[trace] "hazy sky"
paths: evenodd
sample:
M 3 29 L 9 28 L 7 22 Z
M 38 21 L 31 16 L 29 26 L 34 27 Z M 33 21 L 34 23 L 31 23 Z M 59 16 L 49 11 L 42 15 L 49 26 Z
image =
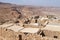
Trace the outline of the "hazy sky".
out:
M 21 5 L 19 4 L 24 5 L 29 5 L 42 6 L 55 6 L 60 7 L 60 0 L 0 0 L 0 2 L 3 2 L 10 3 L 18 4 Z

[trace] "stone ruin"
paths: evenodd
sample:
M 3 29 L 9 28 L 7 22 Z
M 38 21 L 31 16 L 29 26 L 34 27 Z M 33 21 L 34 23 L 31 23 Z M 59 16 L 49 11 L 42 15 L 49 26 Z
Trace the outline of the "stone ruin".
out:
M 40 16 L 35 16 L 35 17 L 25 18 L 26 19 L 19 20 L 14 23 L 4 23 L 4 24 L 0 25 L 0 40 L 60 40 L 60 23 L 57 22 L 54 22 L 50 20 L 48 17 L 40 17 Z M 54 20 L 54 19 L 53 19 Z M 58 21 L 58 20 L 57 21 Z M 51 22 L 50 21 L 51 21 Z

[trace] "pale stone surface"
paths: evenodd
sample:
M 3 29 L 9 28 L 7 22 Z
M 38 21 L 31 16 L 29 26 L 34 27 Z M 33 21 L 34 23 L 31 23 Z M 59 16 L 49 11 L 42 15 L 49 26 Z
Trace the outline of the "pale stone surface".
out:
M 47 25 L 46 26 L 46 27 L 42 29 L 47 30 L 56 31 L 60 31 L 60 24 L 55 23 L 51 24 L 51 23 Z
M 18 32 L 18 31 L 23 29 L 25 27 L 21 27 L 17 25 L 13 25 L 13 26 L 6 28 L 9 29 L 10 29 L 14 31 L 14 32 Z
M 36 33 L 41 29 L 37 28 L 25 28 L 23 29 L 19 32 L 23 32 L 32 33 Z
M 6 23 L 2 25 L 0 25 L 0 27 L 5 28 L 13 25 L 13 23 L 6 24 Z

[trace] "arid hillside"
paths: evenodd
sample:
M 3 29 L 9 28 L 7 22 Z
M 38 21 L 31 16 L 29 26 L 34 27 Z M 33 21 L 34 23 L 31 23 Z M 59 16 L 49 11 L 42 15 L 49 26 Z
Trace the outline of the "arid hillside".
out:
M 0 2 L 0 24 L 2 22 L 3 23 L 10 20 L 15 21 L 18 19 L 30 16 L 35 15 L 42 15 L 40 16 L 48 15 L 51 14 L 49 15 L 54 15 L 59 16 L 60 14 L 60 8 L 58 7 L 39 7 L 29 6 L 17 5 L 8 3 L 4 3 Z

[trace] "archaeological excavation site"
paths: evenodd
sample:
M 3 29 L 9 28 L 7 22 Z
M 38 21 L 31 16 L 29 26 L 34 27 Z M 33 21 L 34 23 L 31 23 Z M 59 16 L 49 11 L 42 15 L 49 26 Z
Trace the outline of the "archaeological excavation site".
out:
M 25 5 L 27 6 L 20 5 L 22 6 L 19 5 L 7 3 L 4 3 L 0 2 L 0 40 L 60 40 L 60 8 L 58 7 L 59 8 L 55 7 L 39 7 L 29 6 Z

